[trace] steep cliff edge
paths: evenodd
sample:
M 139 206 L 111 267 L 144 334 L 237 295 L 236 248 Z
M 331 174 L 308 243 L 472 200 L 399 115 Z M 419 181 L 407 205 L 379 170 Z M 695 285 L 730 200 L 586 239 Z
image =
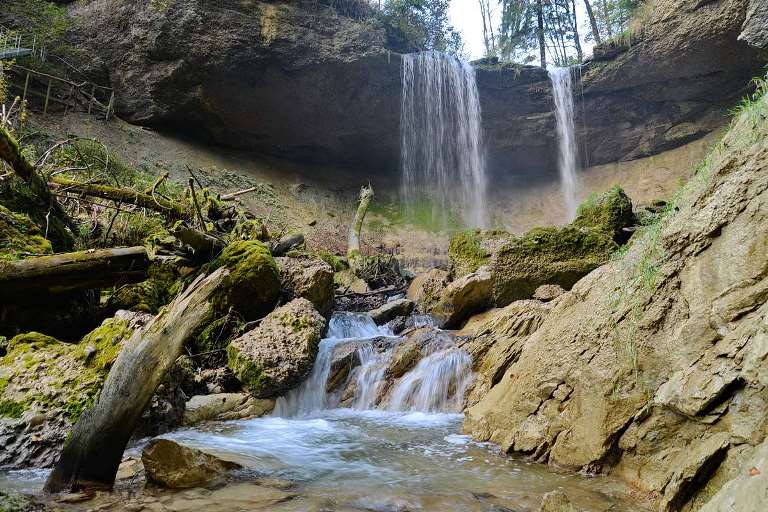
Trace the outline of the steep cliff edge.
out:
M 386 31 L 375 18 L 359 20 L 340 15 L 328 7 L 312 8 L 312 2 L 278 2 L 231 0 L 224 2 L 95 0 L 69 4 L 71 23 L 67 37 L 80 64 L 116 87 L 118 113 L 133 123 L 185 131 L 225 146 L 244 148 L 301 161 L 394 172 L 399 168 L 400 55 L 389 48 Z M 745 20 L 760 28 L 761 7 L 750 7 L 749 0 L 657 0 L 642 29 L 628 41 L 597 50 L 598 58 L 582 67 L 578 89 L 580 145 L 588 165 L 638 158 L 681 145 L 724 125 L 725 115 L 763 64 L 757 50 L 739 39 Z M 508 65 L 477 68 L 489 165 L 499 179 L 506 178 L 514 185 L 556 178 L 554 115 L 549 81 L 545 70 L 530 66 Z M 762 36 L 755 28 L 747 40 Z
M 729 132 L 674 201 L 669 214 L 637 236 L 624 255 L 586 276 L 568 293 L 559 297 L 539 328 L 524 341 L 503 376 L 480 402 L 466 410 L 465 430 L 480 439 L 494 441 L 507 451 L 524 453 L 554 465 L 616 475 L 657 496 L 661 510 L 696 510 L 728 481 L 750 469 L 742 467 L 768 435 L 768 172 L 768 96 L 744 108 Z

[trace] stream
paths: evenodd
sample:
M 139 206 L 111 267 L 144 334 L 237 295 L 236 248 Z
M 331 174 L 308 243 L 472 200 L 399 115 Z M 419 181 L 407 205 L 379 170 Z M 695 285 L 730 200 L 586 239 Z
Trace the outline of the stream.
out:
M 203 510 L 207 512 L 237 510 L 314 511 L 536 511 L 544 493 L 562 488 L 581 511 L 639 512 L 626 487 L 613 479 L 555 472 L 551 468 L 501 454 L 496 447 L 461 434 L 461 397 L 472 376 L 470 358 L 446 339 L 437 341 L 426 356 L 394 385 L 386 402 L 375 405 L 373 399 L 398 339 L 363 315 L 346 314 L 334 316 L 311 375 L 302 386 L 280 399 L 272 416 L 247 420 L 213 423 L 176 431 L 162 436 L 242 464 L 243 468 L 230 474 L 226 483 L 208 488 L 173 492 L 121 480 L 113 493 L 101 493 L 85 503 L 56 504 L 68 510 Z M 355 398 L 343 408 L 338 408 L 342 396 L 324 391 L 334 349 L 353 342 L 360 354 L 360 363 L 346 379 L 355 382 Z M 18 471 L 0 475 L 0 487 L 37 494 L 48 471 Z M 392 339 L 391 348 L 381 352 L 372 349 L 375 340 Z M 139 458 L 145 440 L 130 447 L 127 454 Z

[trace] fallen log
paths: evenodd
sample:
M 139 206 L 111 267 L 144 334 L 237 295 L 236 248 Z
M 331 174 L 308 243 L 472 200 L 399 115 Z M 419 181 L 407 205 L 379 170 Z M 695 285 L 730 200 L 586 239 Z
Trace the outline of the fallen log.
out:
M 271 250 L 272 255 L 276 257 L 283 256 L 288 252 L 304 243 L 305 239 L 303 233 L 297 233 L 285 236 L 280 239 Z
M 125 344 L 108 375 L 98 399 L 81 417 L 72 429 L 57 465 L 49 476 L 44 488 L 45 492 L 53 493 L 91 488 L 111 488 L 126 446 L 142 414 L 156 389 L 182 352 L 183 345 L 201 326 L 212 310 L 211 303 L 218 287 L 230 272 L 223 267 L 206 277 L 200 275 L 193 283 L 142 330 L 136 331 Z
M 0 262 L 0 302 L 37 298 L 80 290 L 93 289 L 143 281 L 147 278 L 149 259 L 144 245 L 139 247 L 90 250 L 37 257 L 11 262 Z
M 192 248 L 196 259 L 212 260 L 224 250 L 225 245 L 223 241 L 213 236 L 190 227 L 181 222 L 172 229 L 173 234 L 183 243 Z
M 187 211 L 181 204 L 128 188 L 121 188 L 98 184 L 79 182 L 59 175 L 51 176 L 50 183 L 55 186 L 64 188 L 68 191 L 88 196 L 111 200 L 115 202 L 131 204 L 165 214 L 174 219 L 179 219 L 187 216 Z

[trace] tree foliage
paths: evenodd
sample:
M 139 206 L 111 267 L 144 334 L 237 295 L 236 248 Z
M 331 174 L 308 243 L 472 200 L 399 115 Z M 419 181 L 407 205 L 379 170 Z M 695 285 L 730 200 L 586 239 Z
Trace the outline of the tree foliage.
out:
M 438 50 L 456 55 L 462 53 L 463 45 L 459 32 L 450 25 L 448 15 L 450 0 L 388 0 L 382 5 L 381 17 L 387 27 L 390 39 L 395 39 L 398 46 L 411 51 Z

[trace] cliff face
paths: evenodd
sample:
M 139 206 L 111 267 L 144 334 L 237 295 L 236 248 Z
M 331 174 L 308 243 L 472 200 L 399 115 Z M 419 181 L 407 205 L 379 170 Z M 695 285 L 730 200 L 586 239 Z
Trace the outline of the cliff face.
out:
M 571 292 L 559 297 L 540 327 L 523 342 L 500 380 L 481 401 L 466 411 L 465 430 L 478 438 L 499 443 L 505 451 L 526 453 L 541 461 L 570 468 L 615 474 L 656 495 L 661 510 L 697 510 L 729 479 L 748 472 L 747 462 L 768 435 L 768 176 L 768 126 L 765 122 L 768 96 L 741 115 L 734 127 L 693 177 L 667 217 L 638 236 L 624 256 L 596 270 L 577 283 Z
M 127 0 L 96 0 L 69 8 L 75 22 L 69 36 L 92 71 L 106 75 L 117 91 L 117 112 L 131 122 L 186 131 L 226 146 L 246 148 L 312 163 L 337 164 L 381 171 L 396 171 L 399 159 L 400 55 L 388 50 L 385 30 L 372 20 L 359 21 L 338 15 L 326 8 L 311 9 L 298 2 L 269 2 L 238 0 L 211 3 L 188 0 L 161 2 L 134 2 Z M 664 0 L 657 3 L 643 31 L 628 44 L 605 51 L 578 72 L 579 131 L 585 162 L 591 165 L 640 157 L 678 146 L 722 126 L 725 113 L 761 66 L 757 51 L 738 39 L 747 15 L 749 0 Z M 555 166 L 554 116 L 547 72 L 532 66 L 479 67 L 477 73 L 491 170 L 512 180 L 553 179 Z

